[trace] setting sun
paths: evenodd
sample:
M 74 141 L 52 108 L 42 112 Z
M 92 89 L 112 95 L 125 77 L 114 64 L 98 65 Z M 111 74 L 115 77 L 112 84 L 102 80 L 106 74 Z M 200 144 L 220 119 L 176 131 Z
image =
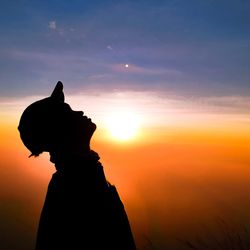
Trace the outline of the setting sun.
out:
M 131 111 L 125 110 L 119 110 L 121 111 L 112 112 L 106 119 L 106 127 L 109 132 L 110 135 L 115 139 L 121 141 L 127 141 L 133 138 L 138 134 L 139 124 L 140 124 L 139 120 L 139 116 Z

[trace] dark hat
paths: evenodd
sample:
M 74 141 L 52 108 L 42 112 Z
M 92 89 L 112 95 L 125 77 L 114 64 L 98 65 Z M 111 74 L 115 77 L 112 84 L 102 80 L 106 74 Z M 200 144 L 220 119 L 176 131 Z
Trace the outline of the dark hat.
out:
M 31 156 L 37 156 L 41 153 L 45 151 L 50 151 L 56 136 L 57 136 L 58 122 L 59 117 L 58 115 L 58 111 L 64 102 L 63 86 L 62 82 L 59 81 L 56 86 L 51 95 L 51 96 L 35 102 L 28 106 L 24 111 L 21 117 L 18 128 L 22 140 L 24 144 L 31 152 Z

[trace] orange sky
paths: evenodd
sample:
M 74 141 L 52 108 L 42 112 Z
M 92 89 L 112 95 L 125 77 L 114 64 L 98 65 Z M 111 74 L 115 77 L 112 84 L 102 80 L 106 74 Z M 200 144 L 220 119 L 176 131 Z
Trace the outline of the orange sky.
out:
M 214 124 L 208 123 L 202 127 L 195 123 L 186 126 L 154 126 L 141 128 L 140 135 L 137 140 L 124 143 L 115 141 L 108 136 L 102 127 L 95 133 L 91 147 L 99 153 L 108 179 L 116 185 L 123 200 L 139 245 L 144 247 L 147 243 L 146 236 L 160 249 L 176 243 L 176 238 L 190 238 L 200 233 L 202 225 L 213 225 L 219 218 L 250 225 L 250 191 L 249 187 L 250 179 L 250 144 L 250 129 L 243 123 L 236 122 L 227 126 L 222 122 L 214 120 Z M 0 171 L 1 175 L 0 188 L 1 207 L 0 216 L 5 223 L 1 226 L 6 235 L 6 244 L 10 244 L 15 249 L 14 244 L 33 245 L 37 223 L 50 177 L 54 170 L 46 153 L 36 158 L 28 158 L 29 152 L 25 149 L 20 140 L 17 129 L 18 115 L 12 114 L 1 124 L 0 131 L 1 140 L 0 145 Z M 14 234 L 19 236 L 20 242 L 10 240 Z

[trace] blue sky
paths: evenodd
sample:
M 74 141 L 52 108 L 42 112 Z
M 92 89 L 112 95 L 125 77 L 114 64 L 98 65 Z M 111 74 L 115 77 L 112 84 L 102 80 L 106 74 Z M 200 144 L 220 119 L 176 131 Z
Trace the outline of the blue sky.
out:
M 116 90 L 165 92 L 183 96 L 207 97 L 212 96 L 248 96 L 250 92 L 250 32 L 249 28 L 250 20 L 250 2 L 243 0 L 225 0 L 218 1 L 210 0 L 202 1 L 198 0 L 182 1 L 177 0 L 111 1 L 87 1 L 79 0 L 71 1 L 61 0 L 43 1 L 18 0 L 14 1 L 1 1 L 0 16 L 0 97 L 20 97 L 30 95 L 47 93 L 57 80 L 62 80 L 68 87 L 69 92 L 74 93 L 81 91 L 109 92 Z M 129 67 L 125 68 L 126 63 Z

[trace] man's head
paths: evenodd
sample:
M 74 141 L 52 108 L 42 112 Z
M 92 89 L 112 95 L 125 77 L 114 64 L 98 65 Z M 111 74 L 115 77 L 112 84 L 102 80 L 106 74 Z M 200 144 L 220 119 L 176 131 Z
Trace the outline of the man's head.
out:
M 50 152 L 55 152 L 60 151 L 64 152 L 69 151 L 79 151 L 83 148 L 89 147 L 90 140 L 97 126 L 89 119 L 85 116 L 83 116 L 83 112 L 73 111 L 68 104 L 64 103 L 63 84 L 59 81 L 50 97 L 37 101 L 28 106 L 22 114 L 18 128 L 22 140 L 25 146 L 31 151 L 32 155 L 38 156 L 41 153 L 45 151 Z

